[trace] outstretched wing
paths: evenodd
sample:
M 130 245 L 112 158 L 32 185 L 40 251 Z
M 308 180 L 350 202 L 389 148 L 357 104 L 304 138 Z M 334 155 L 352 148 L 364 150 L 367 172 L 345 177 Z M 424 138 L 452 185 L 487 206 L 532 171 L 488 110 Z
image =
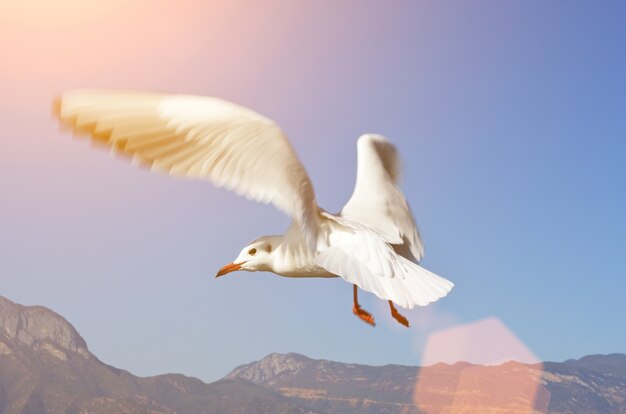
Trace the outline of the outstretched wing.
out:
M 219 187 L 224 187 L 253 200 L 272 204 L 292 217 L 299 225 L 310 247 L 315 245 L 318 223 L 318 210 L 312 185 L 305 170 L 283 132 L 273 121 L 243 107 L 216 98 L 180 95 L 119 91 L 78 90 L 63 93 L 56 103 L 56 112 L 61 122 L 79 132 L 91 136 L 92 140 L 110 146 L 114 152 L 131 156 L 132 160 L 172 175 L 210 180 Z
M 315 261 L 318 265 L 367 291 L 372 292 L 382 299 L 390 300 L 398 305 L 409 309 L 415 306 L 424 306 L 447 295 L 455 284 L 431 272 L 397 253 L 379 233 L 369 228 L 342 218 L 334 217 L 324 213 L 325 221 L 322 227 L 327 228 L 326 235 L 329 246 L 316 256 Z
M 372 134 L 365 134 L 359 138 L 357 146 L 358 155 L 357 178 L 353 194 L 341 212 L 341 216 L 366 225 L 378 231 L 388 243 L 393 244 L 395 249 L 401 254 L 418 262 L 423 258 L 424 249 L 414 217 L 406 200 L 398 185 L 400 173 L 400 161 L 395 147 L 384 136 Z

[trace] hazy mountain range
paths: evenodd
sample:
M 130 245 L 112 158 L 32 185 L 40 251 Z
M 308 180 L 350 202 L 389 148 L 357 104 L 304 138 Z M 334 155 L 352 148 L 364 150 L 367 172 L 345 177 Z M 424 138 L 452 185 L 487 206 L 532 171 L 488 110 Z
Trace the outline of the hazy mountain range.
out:
M 587 356 L 578 360 L 532 365 L 510 362 L 497 366 L 482 366 L 465 363 L 439 364 L 424 368 L 394 365 L 376 367 L 312 359 L 298 354 L 272 354 L 259 361 L 236 368 L 222 380 L 209 384 L 180 374 L 168 374 L 143 378 L 105 364 L 90 352 L 85 341 L 66 319 L 46 308 L 20 306 L 0 296 L 0 413 L 154 413 L 233 413 L 319 413 L 384 413 L 395 414 L 424 413 L 583 413 L 626 414 L 626 355 L 620 354 Z

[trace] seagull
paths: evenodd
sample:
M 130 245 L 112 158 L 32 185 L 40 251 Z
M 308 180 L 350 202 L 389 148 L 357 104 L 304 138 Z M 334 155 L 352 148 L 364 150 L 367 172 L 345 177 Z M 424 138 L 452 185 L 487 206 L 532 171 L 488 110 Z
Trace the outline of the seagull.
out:
M 244 247 L 236 258 L 217 272 L 218 278 L 235 271 L 262 271 L 293 278 L 341 278 L 353 285 L 353 313 L 369 325 L 375 326 L 375 318 L 358 303 L 358 288 L 367 291 L 388 302 L 392 317 L 403 326 L 409 327 L 408 319 L 398 312 L 394 304 L 407 309 L 427 305 L 447 295 L 454 284 L 418 265 L 424 254 L 424 246 L 411 210 L 399 186 L 400 162 L 396 148 L 381 134 L 363 134 L 357 140 L 357 171 L 355 188 L 347 204 L 336 214 L 329 213 L 317 205 L 312 183 L 285 134 L 275 122 L 249 109 L 218 98 L 133 91 L 73 90 L 62 93 L 55 101 L 54 110 L 61 124 L 99 144 L 110 147 L 113 154 L 127 155 L 132 162 L 175 176 L 209 181 L 254 201 L 272 204 L 292 219 L 285 234 L 259 237 Z

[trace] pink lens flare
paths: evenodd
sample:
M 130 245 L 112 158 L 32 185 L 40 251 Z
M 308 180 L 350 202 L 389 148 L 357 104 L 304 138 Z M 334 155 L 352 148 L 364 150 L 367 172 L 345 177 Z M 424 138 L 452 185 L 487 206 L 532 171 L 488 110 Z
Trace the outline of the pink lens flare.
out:
M 421 368 L 418 374 L 414 394 L 414 403 L 424 414 L 452 414 L 456 413 L 473 414 L 495 412 L 540 414 L 546 413 L 551 394 L 542 383 L 543 366 L 528 348 L 497 318 L 491 318 L 480 321 L 457 326 L 434 333 L 426 341 Z

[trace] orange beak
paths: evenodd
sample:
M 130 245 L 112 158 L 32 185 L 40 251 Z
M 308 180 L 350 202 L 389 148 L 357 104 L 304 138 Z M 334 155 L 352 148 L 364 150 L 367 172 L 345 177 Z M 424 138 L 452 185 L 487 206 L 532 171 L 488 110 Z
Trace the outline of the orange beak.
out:
M 215 276 L 216 278 L 241 269 L 241 265 L 246 262 L 243 262 L 239 264 L 231 263 L 226 265 L 220 269 L 219 270 Z

